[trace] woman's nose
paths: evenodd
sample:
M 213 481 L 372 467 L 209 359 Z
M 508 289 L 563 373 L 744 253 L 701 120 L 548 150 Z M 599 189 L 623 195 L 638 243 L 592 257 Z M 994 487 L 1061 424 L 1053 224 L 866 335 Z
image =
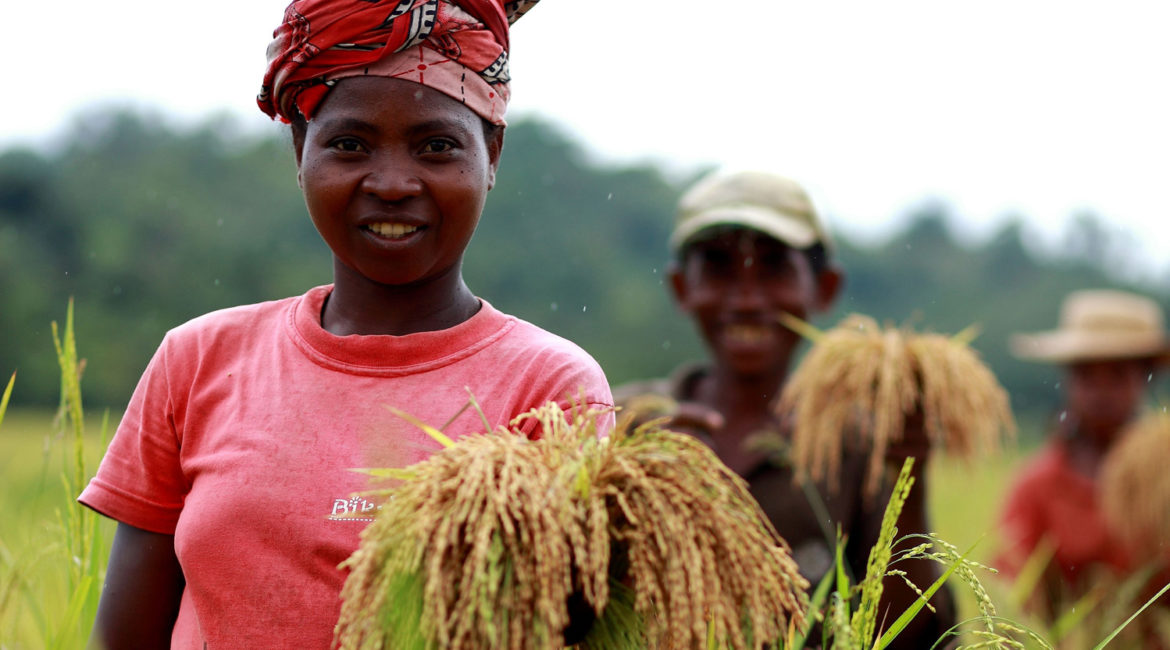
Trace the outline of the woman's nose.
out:
M 418 175 L 414 172 L 409 164 L 390 156 L 380 156 L 371 161 L 372 165 L 362 179 L 360 189 L 364 192 L 381 200 L 391 202 L 418 195 L 422 190 L 423 184 Z

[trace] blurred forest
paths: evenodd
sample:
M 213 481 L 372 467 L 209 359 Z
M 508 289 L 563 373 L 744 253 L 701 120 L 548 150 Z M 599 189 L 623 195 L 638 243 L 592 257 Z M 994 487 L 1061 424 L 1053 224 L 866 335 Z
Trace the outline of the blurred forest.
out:
M 145 113 L 105 110 L 81 116 L 55 147 L 0 151 L 0 376 L 19 370 L 13 403 L 38 406 L 57 403 L 59 382 L 49 330 L 50 321 L 63 321 L 68 298 L 75 298 L 79 350 L 89 360 L 83 388 L 92 404 L 121 409 L 165 330 L 208 310 L 294 295 L 330 279 L 330 256 L 307 218 L 296 182 L 288 138 L 255 136 L 223 117 L 183 130 Z M 651 164 L 607 165 L 592 161 L 586 148 L 547 123 L 527 118 L 510 125 L 498 180 L 466 260 L 465 275 L 472 289 L 494 305 L 578 342 L 601 362 L 613 383 L 666 374 L 679 363 L 703 355 L 699 341 L 671 304 L 663 283 L 673 205 L 681 190 L 704 169 L 680 179 Z M 1049 416 L 1057 403 L 1059 375 L 1054 369 L 1015 361 L 1006 351 L 1009 333 L 1054 327 L 1060 300 L 1072 288 L 1116 286 L 1142 291 L 1170 305 L 1168 286 L 1125 282 L 1108 268 L 1124 255 L 1124 242 L 1096 216 L 1084 213 L 1071 222 L 1062 253 L 1039 257 L 1027 245 L 1022 219 L 1010 222 L 987 240 L 964 246 L 956 238 L 944 203 L 919 204 L 906 226 L 879 244 L 858 245 L 845 233 L 836 233 L 840 260 L 849 277 L 836 313 L 820 320 L 826 326 L 848 311 L 864 312 L 882 320 L 951 333 L 977 322 L 983 333 L 974 343 L 1011 392 L 1018 415 L 1037 419 Z

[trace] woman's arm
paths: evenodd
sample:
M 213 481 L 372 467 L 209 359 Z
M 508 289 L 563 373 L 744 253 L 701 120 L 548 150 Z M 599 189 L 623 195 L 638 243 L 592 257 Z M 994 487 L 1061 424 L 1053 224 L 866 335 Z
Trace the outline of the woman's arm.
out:
M 120 522 L 114 537 L 106 579 L 102 592 L 90 645 L 106 650 L 170 648 L 172 634 L 185 584 L 185 580 L 174 550 L 174 536 L 146 531 Z

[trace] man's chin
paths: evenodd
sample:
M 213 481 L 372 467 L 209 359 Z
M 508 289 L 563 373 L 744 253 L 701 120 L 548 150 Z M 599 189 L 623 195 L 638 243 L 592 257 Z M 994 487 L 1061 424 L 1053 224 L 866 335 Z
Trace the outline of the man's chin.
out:
M 765 357 L 761 355 L 729 355 L 724 357 L 724 366 L 732 371 L 736 376 L 746 379 L 764 379 L 783 373 L 785 364 L 774 356 Z

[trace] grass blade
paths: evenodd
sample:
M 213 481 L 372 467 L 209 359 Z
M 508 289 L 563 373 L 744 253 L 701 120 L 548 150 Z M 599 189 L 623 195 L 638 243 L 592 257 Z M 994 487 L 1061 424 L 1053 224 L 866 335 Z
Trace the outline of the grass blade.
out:
M 3 421 L 14 385 L 16 374 L 16 372 L 13 372 L 3 394 L 0 398 L 0 424 Z
M 822 608 L 827 600 L 834 580 L 835 575 L 833 571 L 828 571 L 820 580 L 810 599 L 806 617 L 801 627 L 802 629 L 789 644 L 785 646 L 786 650 L 802 650 L 805 646 L 808 636 L 812 629 L 817 613 L 822 611 Z M 838 549 L 838 559 L 841 553 Z
M 1115 629 L 1104 639 L 1099 644 L 1095 646 L 1093 650 L 1101 650 L 1111 641 L 1127 627 L 1130 623 L 1168 591 L 1170 591 L 1170 583 L 1164 586 L 1153 596 L 1148 600 L 1136 611 Z
M 406 412 L 391 406 L 385 406 L 385 408 L 395 415 L 409 422 L 417 427 L 433 439 L 440 443 L 443 447 L 448 448 L 454 446 L 454 441 L 443 433 L 438 429 L 425 423 L 416 417 Z
M 55 650 L 66 647 L 66 640 L 75 641 L 75 639 L 70 639 L 70 632 L 74 631 L 79 620 L 86 601 L 89 596 L 89 591 L 94 579 L 93 575 L 85 575 L 74 591 L 64 617 L 58 629 L 59 634 L 51 647 Z
M 386 478 L 402 480 L 411 480 L 416 477 L 416 472 L 408 468 L 350 468 L 349 471 L 366 475 L 377 478 Z
M 1010 599 L 1014 606 L 1020 609 L 1024 609 L 1028 601 L 1040 584 L 1046 570 L 1054 557 L 1056 548 L 1055 544 L 1049 536 L 1044 536 L 1039 542 L 1035 548 L 1025 561 L 1014 582 L 1010 594 Z

